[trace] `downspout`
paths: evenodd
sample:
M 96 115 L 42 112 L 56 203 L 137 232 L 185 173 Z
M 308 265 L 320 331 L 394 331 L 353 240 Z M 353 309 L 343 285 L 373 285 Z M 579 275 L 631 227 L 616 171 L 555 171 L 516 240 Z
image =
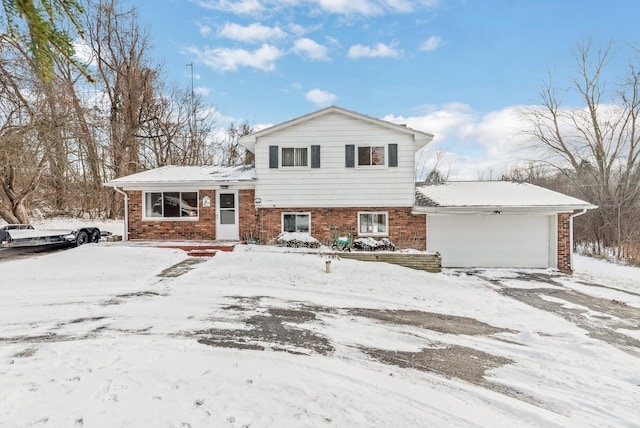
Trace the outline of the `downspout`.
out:
M 119 190 L 117 186 L 113 186 L 113 189 L 118 193 L 122 194 L 124 197 L 124 223 L 125 223 L 123 240 L 128 240 L 128 200 L 129 200 L 128 196 L 125 191 Z
M 573 212 L 575 213 L 570 216 L 570 263 L 571 271 L 574 271 L 574 255 L 573 246 L 574 242 L 573 231 L 573 219 L 586 213 L 588 209 L 582 209 L 582 210 L 578 212 Z

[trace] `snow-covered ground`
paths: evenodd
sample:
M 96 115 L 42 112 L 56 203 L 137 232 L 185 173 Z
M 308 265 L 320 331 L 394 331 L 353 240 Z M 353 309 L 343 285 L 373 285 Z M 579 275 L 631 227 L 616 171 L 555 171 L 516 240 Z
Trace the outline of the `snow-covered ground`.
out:
M 30 258 L 0 262 L 0 426 L 105 427 L 270 427 L 331 426 L 335 427 L 500 426 L 640 426 L 640 270 L 576 256 L 577 273 L 569 277 L 550 270 L 448 270 L 438 275 L 392 265 L 341 259 L 295 249 L 249 245 L 205 259 L 190 258 L 180 250 L 101 243 Z M 599 305 L 580 300 L 585 295 Z

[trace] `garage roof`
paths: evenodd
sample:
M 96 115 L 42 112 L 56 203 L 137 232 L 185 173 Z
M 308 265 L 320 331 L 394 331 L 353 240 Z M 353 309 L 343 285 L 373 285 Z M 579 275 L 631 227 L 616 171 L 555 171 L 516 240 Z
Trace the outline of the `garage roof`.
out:
M 528 183 L 504 181 L 461 181 L 459 182 L 431 183 L 416 186 L 416 194 L 415 211 L 432 213 L 448 211 L 471 211 L 481 209 L 488 209 L 514 211 L 522 210 L 531 211 L 535 210 L 542 211 L 568 212 L 578 209 L 590 209 L 597 208 L 597 206 L 570 196 Z

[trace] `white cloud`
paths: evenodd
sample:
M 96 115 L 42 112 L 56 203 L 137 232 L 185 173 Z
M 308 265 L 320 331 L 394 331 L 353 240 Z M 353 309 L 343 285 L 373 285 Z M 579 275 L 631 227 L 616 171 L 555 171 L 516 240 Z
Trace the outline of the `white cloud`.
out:
M 430 37 L 422 43 L 419 49 L 419 50 L 424 51 L 432 51 L 438 48 L 442 45 L 442 41 L 441 37 L 435 35 Z
M 405 0 L 385 0 L 384 2 L 388 8 L 396 12 L 401 13 L 409 13 L 414 11 L 416 6 L 415 1 Z
M 199 6 L 207 9 L 216 10 L 232 13 L 238 15 L 255 15 L 264 11 L 265 9 L 261 4 L 259 0 L 242 0 L 238 1 L 228 0 L 200 0 L 196 2 Z
M 311 7 L 311 13 L 318 14 L 322 12 L 343 15 L 353 15 L 376 16 L 392 13 L 400 13 L 404 14 L 413 13 L 420 9 L 437 7 L 441 0 L 235 0 L 193 0 L 200 6 L 207 9 L 221 11 L 238 15 L 253 16 L 268 14 L 281 10 L 290 10 L 296 7 Z
M 434 7 L 439 4 L 439 0 L 422 0 L 418 1 L 412 0 L 310 0 L 326 12 L 348 15 L 355 14 L 359 14 L 369 16 L 381 15 L 387 13 L 408 13 L 415 12 L 418 8 L 427 7 Z
M 338 97 L 334 94 L 318 89 L 315 89 L 308 91 L 305 97 L 307 100 L 315 104 L 320 107 L 327 106 L 333 104 Z
M 204 96 L 209 96 L 211 92 L 211 89 L 207 87 L 195 87 L 194 90 L 195 93 Z
M 186 53 L 197 56 L 198 61 L 218 71 L 235 71 L 240 67 L 251 67 L 266 71 L 273 71 L 275 68 L 275 61 L 284 54 L 277 47 L 267 44 L 263 44 L 259 49 L 252 51 L 241 49 L 217 48 L 209 48 L 189 47 L 185 49 Z
M 401 123 L 415 129 L 434 134 L 434 140 L 418 153 L 418 170 L 429 172 L 434 163 L 438 152 L 442 153 L 439 166 L 441 170 L 450 174 L 449 179 L 456 180 L 497 179 L 511 167 L 528 162 L 529 160 L 537 158 L 537 153 L 528 143 L 528 138 L 520 134 L 529 125 L 523 120 L 521 106 L 510 107 L 483 115 L 479 115 L 466 104 L 453 103 L 437 108 L 432 106 L 422 115 L 410 117 L 395 116 L 389 115 L 383 119 L 396 123 Z
M 288 26 L 289 31 L 293 34 L 297 36 L 300 36 L 307 33 L 309 31 L 303 26 L 298 24 L 292 23 L 291 22 Z
M 402 56 L 404 52 L 395 48 L 396 42 L 389 45 L 383 43 L 379 43 L 373 48 L 358 44 L 350 47 L 348 53 L 348 57 L 353 59 L 365 57 L 366 58 L 382 58 L 380 57 L 398 58 Z
M 287 33 L 279 27 L 270 27 L 264 26 L 258 23 L 253 23 L 247 26 L 243 26 L 235 23 L 231 23 L 227 22 L 218 32 L 219 36 L 234 40 L 252 43 L 262 42 L 286 37 Z
M 202 37 L 206 37 L 210 34 L 212 30 L 210 26 L 206 25 L 199 25 L 199 30 L 200 34 Z
M 302 38 L 295 41 L 293 51 L 297 54 L 311 60 L 328 61 L 329 57 L 327 56 L 328 50 L 326 47 L 319 44 L 313 40 L 308 38 Z
M 353 14 L 359 14 L 371 16 L 374 15 L 381 15 L 384 10 L 375 1 L 361 0 L 314 0 L 313 2 L 320 6 L 324 11 L 332 13 L 348 15 Z

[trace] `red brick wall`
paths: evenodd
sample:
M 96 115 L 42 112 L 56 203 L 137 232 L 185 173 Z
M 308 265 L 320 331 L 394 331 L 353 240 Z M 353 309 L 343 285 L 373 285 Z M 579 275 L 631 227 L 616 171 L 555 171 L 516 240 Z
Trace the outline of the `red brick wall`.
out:
M 128 229 L 129 239 L 150 240 L 214 240 L 216 235 L 216 194 L 214 190 L 199 190 L 199 219 L 195 221 L 179 221 L 143 220 L 143 211 L 142 197 L 143 191 L 127 191 L 129 198 L 128 208 L 129 222 Z M 252 232 L 256 223 L 256 212 L 254 207 L 255 191 L 251 190 L 238 190 L 238 203 L 239 229 L 240 239 L 246 239 Z M 202 200 L 207 195 L 211 201 L 211 207 L 202 207 Z
M 558 218 L 557 229 L 557 261 L 558 269 L 565 272 L 572 272 L 573 268 L 571 265 L 571 255 L 572 249 L 570 229 L 571 229 L 571 217 L 572 213 L 559 213 L 557 217 Z
M 384 211 L 388 213 L 389 237 L 398 248 L 426 249 L 426 221 L 424 215 L 411 215 L 411 207 L 316 208 L 261 208 L 256 210 L 254 203 L 255 197 L 255 190 L 239 190 L 238 195 L 239 234 L 241 239 L 256 238 L 262 243 L 274 243 L 281 230 L 282 212 L 311 212 L 311 235 L 324 244 L 330 244 L 333 237 L 333 224 L 336 224 L 341 235 L 351 232 L 357 237 L 358 212 L 367 211 Z M 143 220 L 142 191 L 128 191 L 129 201 L 129 223 L 128 227 L 129 239 L 136 240 L 214 240 L 216 231 L 215 203 L 216 199 L 215 190 L 200 190 L 199 220 L 195 221 L 179 221 Z M 204 196 L 210 196 L 211 207 L 203 207 L 201 201 Z
M 199 193 L 199 219 L 196 221 L 175 221 L 153 220 L 142 220 L 143 216 L 142 191 L 127 191 L 129 198 L 128 207 L 128 229 L 129 239 L 156 240 L 211 240 L 215 239 L 215 192 L 212 190 L 201 190 Z M 207 195 L 211 200 L 211 207 L 203 207 L 201 200 Z
M 370 211 L 377 212 L 383 211 L 388 212 L 389 238 L 399 248 L 426 249 L 426 221 L 424 215 L 411 215 L 411 207 L 372 207 L 350 208 L 260 208 L 256 217 L 258 236 L 261 243 L 273 243 L 282 230 L 282 212 L 292 213 L 296 212 L 311 213 L 311 235 L 324 244 L 330 244 L 333 238 L 333 225 L 336 225 L 341 235 L 345 235 L 351 231 L 357 239 L 358 212 Z
M 245 240 L 252 238 L 257 239 L 258 232 L 257 225 L 257 213 L 255 207 L 255 191 L 252 189 L 248 190 L 239 190 L 238 196 L 239 222 L 239 227 L 240 239 Z

